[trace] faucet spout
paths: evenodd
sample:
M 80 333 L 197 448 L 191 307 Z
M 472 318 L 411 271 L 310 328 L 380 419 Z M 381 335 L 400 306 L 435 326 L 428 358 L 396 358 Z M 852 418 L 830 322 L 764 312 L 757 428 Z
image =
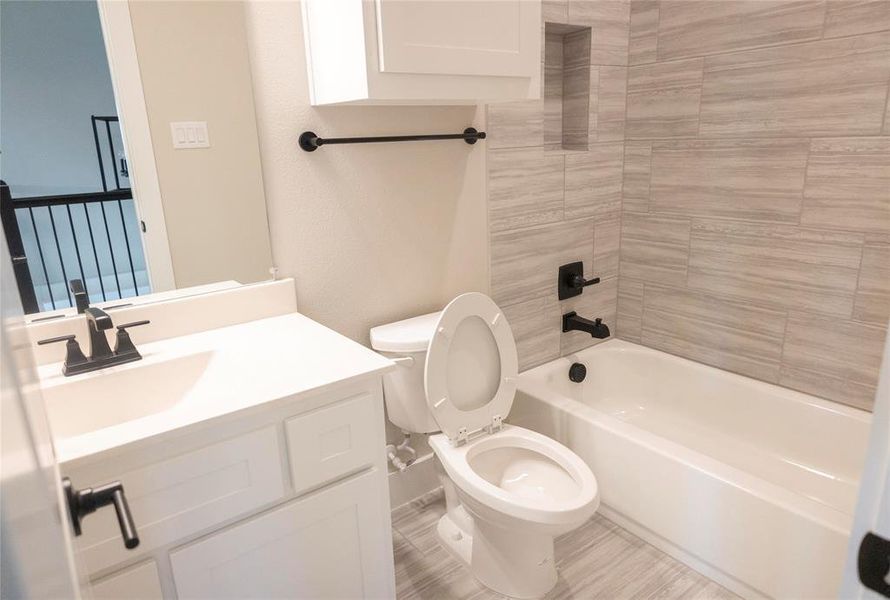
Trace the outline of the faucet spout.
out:
M 611 336 L 609 327 L 602 323 L 602 318 L 597 318 L 592 321 L 588 319 L 578 316 L 574 310 L 563 315 L 562 320 L 562 332 L 577 331 L 582 331 L 589 334 L 594 338 L 601 339 Z
M 104 331 L 113 328 L 112 319 L 106 312 L 96 307 L 87 307 L 84 313 L 86 317 L 89 331 L 91 360 L 101 359 L 111 356 L 112 352 L 105 335 Z

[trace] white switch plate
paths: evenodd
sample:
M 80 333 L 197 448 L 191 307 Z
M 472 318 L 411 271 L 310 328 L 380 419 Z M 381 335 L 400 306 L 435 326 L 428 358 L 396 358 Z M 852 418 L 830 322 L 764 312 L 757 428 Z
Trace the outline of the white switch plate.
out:
M 171 122 L 171 131 L 174 148 L 180 149 L 203 148 L 210 147 L 207 125 L 206 121 L 187 121 L 185 122 Z

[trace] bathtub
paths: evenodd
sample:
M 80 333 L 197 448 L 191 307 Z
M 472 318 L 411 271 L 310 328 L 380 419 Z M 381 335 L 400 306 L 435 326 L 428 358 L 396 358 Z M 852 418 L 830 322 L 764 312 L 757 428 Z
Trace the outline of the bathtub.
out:
M 868 413 L 620 340 L 612 340 L 522 373 L 509 421 L 551 436 L 571 448 L 591 466 L 599 484 L 602 514 L 744 597 L 805 598 L 837 597 L 870 425 Z M 581 383 L 571 383 L 567 374 L 573 361 L 587 365 L 587 378 Z

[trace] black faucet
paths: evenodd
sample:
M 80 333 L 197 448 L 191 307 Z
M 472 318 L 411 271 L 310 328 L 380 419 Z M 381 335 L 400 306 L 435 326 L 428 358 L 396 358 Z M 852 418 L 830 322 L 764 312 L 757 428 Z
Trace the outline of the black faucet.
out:
M 83 314 L 89 306 L 89 299 L 82 280 L 78 279 L 74 279 L 69 282 L 69 288 L 73 296 L 78 314 Z
M 76 335 L 66 335 L 38 341 L 39 345 L 66 341 L 66 355 L 63 367 L 63 375 L 69 376 L 101 369 L 134 361 L 141 360 L 142 357 L 129 337 L 128 328 L 148 324 L 148 320 L 133 322 L 117 326 L 117 333 L 114 351 L 111 350 L 104 332 L 112 328 L 113 324 L 111 317 L 102 309 L 87 306 L 84 310 L 89 332 L 91 357 L 85 356 L 76 340 Z
M 594 338 L 603 339 L 610 336 L 610 331 L 608 326 L 602 323 L 602 318 L 596 318 L 594 321 L 578 316 L 574 310 L 563 315 L 562 320 L 562 332 L 576 331 L 582 331 L 588 333 Z

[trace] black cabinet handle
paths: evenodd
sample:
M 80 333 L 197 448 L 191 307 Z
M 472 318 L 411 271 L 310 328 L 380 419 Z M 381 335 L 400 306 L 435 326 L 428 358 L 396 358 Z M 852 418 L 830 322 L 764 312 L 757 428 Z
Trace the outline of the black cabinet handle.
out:
M 862 584 L 872 590 L 890 599 L 890 583 L 887 582 L 890 575 L 890 540 L 885 539 L 869 531 L 863 538 L 859 548 L 857 565 L 859 578 Z
M 127 549 L 134 549 L 139 545 L 140 541 L 124 492 L 123 485 L 118 481 L 94 488 L 86 488 L 82 490 L 75 490 L 69 478 L 64 477 L 62 482 L 75 535 L 78 536 L 82 534 L 81 522 L 85 516 L 104 506 L 111 504 L 114 506 L 124 544 Z

